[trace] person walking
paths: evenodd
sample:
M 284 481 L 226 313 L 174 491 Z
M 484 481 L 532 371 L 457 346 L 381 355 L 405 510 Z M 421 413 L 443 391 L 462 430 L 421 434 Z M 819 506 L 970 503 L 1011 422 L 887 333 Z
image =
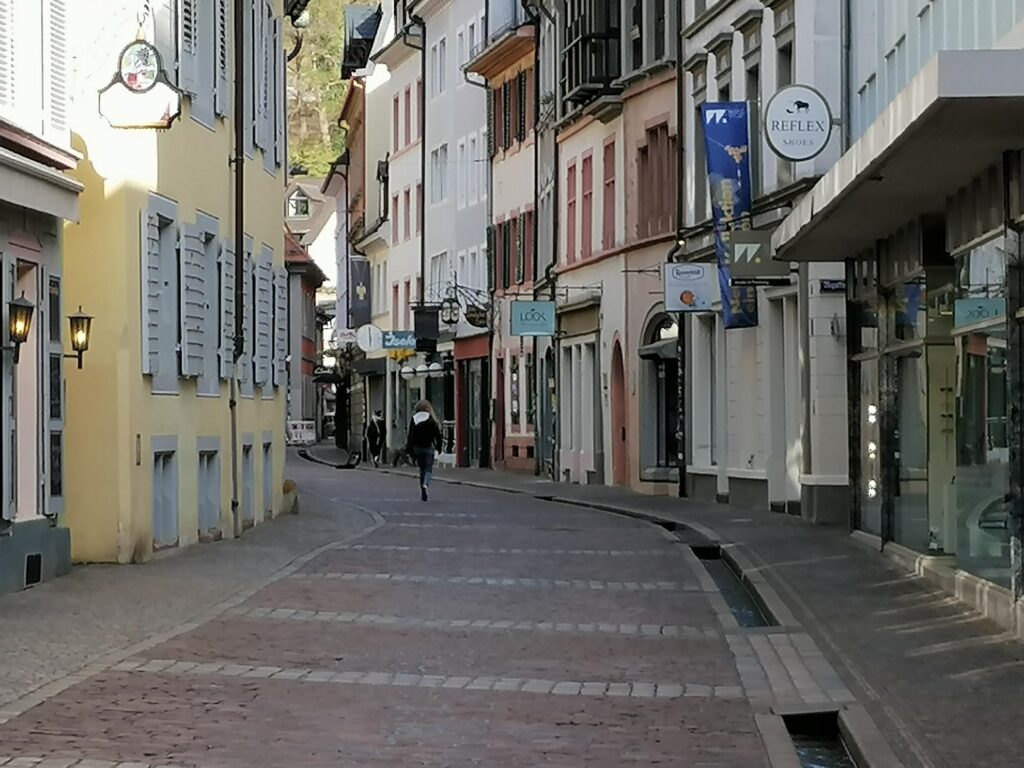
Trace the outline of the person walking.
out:
M 419 468 L 421 499 L 425 503 L 428 499 L 428 494 L 436 452 L 442 449 L 442 435 L 440 426 L 430 402 L 422 399 L 415 407 L 415 411 L 409 427 L 406 448 L 407 452 L 416 462 Z
M 367 447 L 375 467 L 378 467 L 383 455 L 385 442 L 385 430 L 383 417 L 381 410 L 376 410 L 366 428 L 366 433 Z

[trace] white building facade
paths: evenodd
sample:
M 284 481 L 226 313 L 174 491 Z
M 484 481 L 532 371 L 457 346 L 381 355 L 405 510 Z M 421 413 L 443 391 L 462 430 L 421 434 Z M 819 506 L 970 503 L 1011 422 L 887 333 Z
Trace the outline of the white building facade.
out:
M 785 511 L 813 520 L 838 522 L 847 520 L 846 374 L 845 345 L 841 330 L 845 307 L 842 293 L 828 293 L 828 288 L 844 277 L 844 266 L 821 253 L 822 261 L 795 270 L 790 285 L 756 290 L 757 321 L 755 327 L 726 329 L 722 311 L 690 317 L 685 329 L 690 377 L 688 384 L 689 477 L 692 496 Z M 766 3 L 738 0 L 706 8 L 704 2 L 684 2 L 682 63 L 685 70 L 683 116 L 685 223 L 680 235 L 686 260 L 714 259 L 714 243 L 701 104 L 717 102 L 746 101 L 751 114 L 751 163 L 754 183 L 753 228 L 772 231 L 812 181 L 833 163 L 842 149 L 838 134 L 818 158 L 795 164 L 773 155 L 760 133 L 760 116 L 776 91 L 792 83 L 813 86 L 834 106 L 843 103 L 840 1 L 788 0 Z

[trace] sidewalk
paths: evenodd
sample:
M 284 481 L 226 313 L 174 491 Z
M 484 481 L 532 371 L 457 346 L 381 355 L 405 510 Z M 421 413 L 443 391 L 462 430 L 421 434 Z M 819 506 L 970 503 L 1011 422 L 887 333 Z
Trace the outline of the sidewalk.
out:
M 852 540 L 844 529 L 811 525 L 790 517 L 728 506 L 641 495 L 617 488 L 566 485 L 534 477 L 486 470 L 439 469 L 437 481 L 474 486 L 706 529 L 718 542 L 734 544 L 765 576 L 863 703 L 905 764 L 944 768 L 1020 766 L 1024 750 L 1024 734 L 1018 726 L 1018 709 L 1024 687 L 1024 646 L 1004 633 L 1002 629 L 921 579 L 898 570 L 887 559 Z M 315 456 L 331 460 L 330 448 L 313 450 Z M 412 469 L 379 471 L 413 476 Z

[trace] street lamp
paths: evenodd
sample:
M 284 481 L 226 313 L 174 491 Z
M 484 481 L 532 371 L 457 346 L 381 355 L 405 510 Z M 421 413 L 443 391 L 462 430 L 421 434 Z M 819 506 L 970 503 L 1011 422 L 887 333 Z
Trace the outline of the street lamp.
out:
M 410 366 L 404 366 L 400 371 L 401 378 L 405 381 L 411 381 L 416 375 L 416 371 Z
M 442 363 L 438 362 L 434 362 L 429 365 L 429 377 L 436 379 L 443 378 L 445 375 L 444 367 Z
M 13 346 L 5 349 L 13 352 L 13 363 L 19 363 L 20 346 L 27 341 L 31 328 L 34 306 L 32 302 L 25 298 L 23 291 L 21 297 L 9 302 L 9 334 Z
M 449 297 L 442 302 L 440 308 L 440 315 L 442 322 L 448 325 L 455 325 L 459 322 L 460 306 L 458 300 L 453 297 Z
M 416 376 L 423 378 L 426 378 L 430 372 L 430 368 L 426 364 L 422 364 L 416 367 L 415 372 Z
M 83 312 L 80 305 L 78 312 L 68 316 L 71 334 L 71 344 L 74 354 L 69 356 L 77 359 L 79 369 L 83 368 L 83 353 L 88 351 L 93 317 Z

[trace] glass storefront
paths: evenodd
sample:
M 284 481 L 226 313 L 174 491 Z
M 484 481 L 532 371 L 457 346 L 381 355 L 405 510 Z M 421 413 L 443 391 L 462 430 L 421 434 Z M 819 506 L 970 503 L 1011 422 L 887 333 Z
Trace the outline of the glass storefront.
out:
M 902 265 L 890 266 L 888 285 L 879 289 L 875 278 L 879 265 L 850 265 L 849 342 L 852 407 L 851 420 L 857 527 L 926 554 L 948 559 L 952 566 L 1007 587 L 1010 580 L 1009 496 L 1011 487 L 1009 422 L 1011 405 L 1009 386 L 1006 238 L 998 237 L 971 248 L 954 259 L 940 258 L 928 266 L 911 264 L 901 279 L 896 272 Z

